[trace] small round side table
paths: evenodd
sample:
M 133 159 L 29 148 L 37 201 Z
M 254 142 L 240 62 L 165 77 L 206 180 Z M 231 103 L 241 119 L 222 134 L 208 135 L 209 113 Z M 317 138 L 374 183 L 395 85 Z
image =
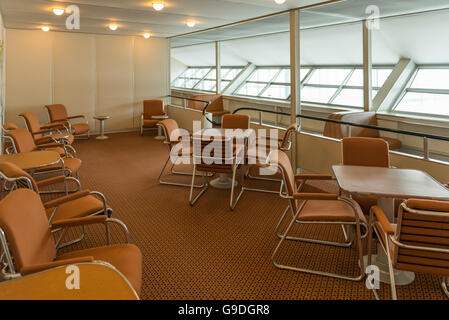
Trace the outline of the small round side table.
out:
M 163 135 L 161 126 L 158 126 L 158 135 L 154 137 L 154 139 L 159 140 L 164 140 L 165 138 L 165 136 Z M 168 117 L 167 115 L 156 115 L 151 117 L 153 118 L 151 119 L 161 121 L 169 118 Z
M 98 116 L 94 116 L 94 120 L 95 119 L 100 121 L 100 135 L 95 138 L 99 140 L 104 140 L 109 138 L 109 137 L 104 135 L 104 121 L 110 119 L 110 116 L 104 115 L 96 115 Z

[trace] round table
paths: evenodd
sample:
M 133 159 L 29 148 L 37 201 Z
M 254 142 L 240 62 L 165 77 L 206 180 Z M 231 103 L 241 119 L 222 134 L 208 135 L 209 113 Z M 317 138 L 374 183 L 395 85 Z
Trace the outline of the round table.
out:
M 96 115 L 98 116 L 94 116 L 94 120 L 95 119 L 100 121 L 100 135 L 96 137 L 96 139 L 101 140 L 109 139 L 108 138 L 108 136 L 105 136 L 104 133 L 104 121 L 110 119 L 110 116 L 104 115 Z
M 166 137 L 162 134 L 162 130 L 161 126 L 158 126 L 158 135 L 153 138 L 159 140 L 164 140 L 165 138 Z M 168 117 L 167 115 L 156 115 L 151 117 L 153 118 L 151 119 L 161 121 L 169 118 Z

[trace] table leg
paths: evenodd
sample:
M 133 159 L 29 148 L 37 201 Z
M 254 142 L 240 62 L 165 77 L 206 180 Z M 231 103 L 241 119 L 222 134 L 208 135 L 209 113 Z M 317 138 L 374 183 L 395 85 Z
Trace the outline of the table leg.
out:
M 380 273 L 380 281 L 384 283 L 390 283 L 388 261 L 388 259 L 381 245 L 379 243 L 377 246 L 377 254 L 372 256 L 372 264 L 378 266 Z M 394 198 L 379 198 L 377 201 L 378 206 L 382 208 L 390 222 L 394 222 Z M 413 283 L 415 276 L 414 272 L 402 271 L 394 269 L 395 281 L 396 285 L 407 285 Z M 367 267 L 368 256 L 364 256 L 364 263 Z
M 100 140 L 104 140 L 109 138 L 108 137 L 104 135 L 104 120 L 100 120 L 100 135 L 96 137 L 96 139 Z
M 159 140 L 164 140 L 165 138 L 165 136 L 163 136 L 162 131 L 162 130 L 161 126 L 158 126 L 158 135 L 154 137 L 154 139 Z

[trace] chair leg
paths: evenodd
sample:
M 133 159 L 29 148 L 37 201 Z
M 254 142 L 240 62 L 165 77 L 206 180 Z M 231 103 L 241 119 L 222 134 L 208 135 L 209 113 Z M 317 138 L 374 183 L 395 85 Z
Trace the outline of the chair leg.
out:
M 442 283 L 442 287 L 443 291 L 448 298 L 449 298 L 449 277 L 444 277 Z
M 238 167 L 235 166 L 233 172 L 232 182 L 231 191 L 230 205 L 230 209 L 232 212 L 240 199 L 244 191 L 246 190 L 244 186 L 244 176 L 241 180 L 241 188 L 239 194 L 238 194 L 236 199 L 233 203 L 235 184 L 235 178 Z M 244 173 L 242 170 L 242 174 L 244 175 Z
M 397 296 L 396 289 L 394 273 L 390 251 L 390 246 L 388 236 L 389 235 L 385 234 L 386 244 L 385 243 L 386 249 L 387 252 L 386 252 L 388 263 L 389 270 L 390 282 L 391 290 L 392 300 L 397 300 Z
M 206 173 L 205 171 L 203 176 L 205 181 L 202 190 L 198 193 L 194 199 L 193 198 L 193 193 L 196 174 L 196 165 L 194 165 L 193 173 L 192 175 L 192 179 L 189 198 L 189 203 L 192 207 L 197 201 L 204 193 L 208 188 L 209 183 L 208 182 Z
M 169 156 L 164 165 L 159 175 L 158 180 L 160 184 L 169 185 L 180 186 L 189 187 L 192 185 L 190 184 L 184 183 L 180 183 L 163 181 L 161 177 L 165 170 L 170 160 L 170 156 Z M 194 185 L 195 188 L 200 188 L 204 187 L 204 184 L 200 185 Z M 185 173 L 185 175 L 190 175 L 192 174 Z M 173 164 L 172 169 L 174 165 L 175 164 Z

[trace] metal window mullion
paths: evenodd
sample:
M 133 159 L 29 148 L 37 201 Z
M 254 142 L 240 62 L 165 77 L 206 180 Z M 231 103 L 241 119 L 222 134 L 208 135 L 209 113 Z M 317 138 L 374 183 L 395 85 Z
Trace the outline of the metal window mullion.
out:
M 208 75 L 213 69 L 214 68 L 208 68 L 211 69 L 207 72 L 205 74 L 195 85 L 192 89 L 196 89 L 196 88 L 201 82 L 205 80 Z
M 274 81 L 279 75 L 282 72 L 283 68 L 280 68 L 278 71 L 266 85 L 261 91 L 258 95 L 258 97 L 262 96 L 262 94 L 264 94 L 268 89 Z
M 347 86 L 347 84 L 355 71 L 355 69 L 352 69 L 345 78 L 342 83 L 338 88 L 334 94 L 330 99 L 328 102 L 329 104 L 333 104 L 332 103 L 341 92 L 343 89 L 346 84 Z
M 402 101 L 413 83 L 418 73 L 420 68 L 418 67 L 417 66 L 413 74 L 407 84 L 398 97 L 395 103 L 391 109 L 391 111 L 395 111 L 395 110 L 399 105 Z
M 447 89 L 430 89 L 412 88 L 408 88 L 407 87 L 406 92 L 420 93 L 429 94 L 445 94 L 445 95 L 449 94 L 449 90 Z

